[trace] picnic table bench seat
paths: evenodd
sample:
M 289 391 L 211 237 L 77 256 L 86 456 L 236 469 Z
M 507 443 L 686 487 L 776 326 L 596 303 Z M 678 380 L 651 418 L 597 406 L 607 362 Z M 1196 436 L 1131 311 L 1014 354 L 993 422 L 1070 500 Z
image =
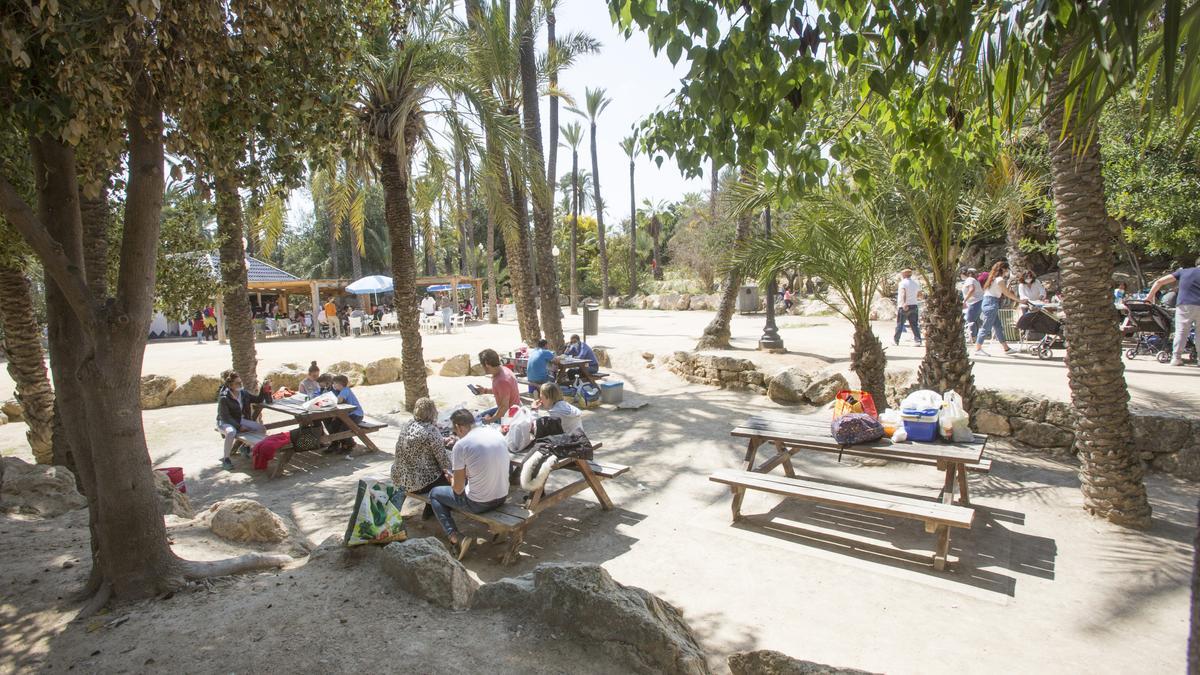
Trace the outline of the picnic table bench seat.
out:
M 274 423 L 267 426 L 267 432 L 242 432 L 236 435 L 235 448 L 239 445 L 245 446 L 248 453 L 257 444 L 273 433 L 282 433 L 274 430 L 282 426 L 287 426 L 289 423 Z M 289 441 L 278 449 L 275 467 L 271 470 L 270 478 L 274 479 L 280 475 L 285 467 L 289 464 L 296 451 Z M 363 434 L 370 434 L 387 427 L 387 423 L 365 416 L 357 425 Z M 331 434 L 322 434 L 322 441 L 326 444 L 349 438 L 360 438 L 359 434 L 352 430 L 346 430 Z M 373 444 L 368 444 L 371 450 L 379 451 Z
M 924 522 L 926 531 L 937 534 L 936 547 L 930 561 L 938 571 L 945 569 L 949 546 L 949 528 L 970 529 L 975 513 L 974 509 L 935 501 L 836 484 L 740 470 L 719 470 L 710 476 L 711 481 L 730 486 L 734 492 L 732 514 L 734 523 L 742 518 L 741 507 L 746 490 L 757 490 L 782 496 L 786 498 L 818 503 L 916 520 Z

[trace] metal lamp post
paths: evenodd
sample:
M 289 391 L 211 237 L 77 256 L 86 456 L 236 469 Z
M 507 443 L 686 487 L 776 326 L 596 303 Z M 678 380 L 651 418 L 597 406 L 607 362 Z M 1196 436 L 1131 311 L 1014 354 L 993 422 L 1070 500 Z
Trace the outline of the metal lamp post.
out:
M 777 290 L 777 284 L 775 275 L 771 275 L 767 285 L 766 320 L 763 333 L 759 341 L 759 350 L 780 351 L 784 349 L 784 345 L 775 322 L 775 311 L 774 307 Z M 764 219 L 765 235 L 768 239 L 771 235 L 771 212 L 769 204 L 764 211 Z

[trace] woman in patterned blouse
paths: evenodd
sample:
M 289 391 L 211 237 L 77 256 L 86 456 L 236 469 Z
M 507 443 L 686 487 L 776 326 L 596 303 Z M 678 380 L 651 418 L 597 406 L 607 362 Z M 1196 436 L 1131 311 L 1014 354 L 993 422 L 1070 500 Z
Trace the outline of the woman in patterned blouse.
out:
M 450 485 L 449 479 L 450 463 L 443 436 L 436 426 L 437 411 L 434 401 L 428 397 L 416 400 L 414 408 L 414 419 L 402 431 L 395 447 L 395 458 L 391 472 L 392 482 L 411 494 L 424 494 L 437 485 Z M 433 512 L 427 504 L 423 517 L 428 518 Z

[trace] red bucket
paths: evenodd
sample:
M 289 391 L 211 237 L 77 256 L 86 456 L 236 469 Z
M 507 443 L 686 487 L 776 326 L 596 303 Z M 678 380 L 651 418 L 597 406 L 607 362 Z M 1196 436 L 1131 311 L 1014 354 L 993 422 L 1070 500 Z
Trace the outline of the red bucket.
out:
M 183 469 L 180 467 L 162 467 L 154 470 L 164 473 L 179 492 L 186 494 L 187 490 Z

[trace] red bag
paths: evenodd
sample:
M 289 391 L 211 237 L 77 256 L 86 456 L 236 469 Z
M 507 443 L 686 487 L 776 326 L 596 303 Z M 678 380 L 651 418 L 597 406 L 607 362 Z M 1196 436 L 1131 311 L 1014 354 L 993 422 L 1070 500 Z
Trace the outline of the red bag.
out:
M 842 390 L 837 394 L 834 402 L 833 417 L 836 420 L 844 415 L 858 413 L 866 414 L 874 419 L 878 418 L 877 411 L 871 394 L 865 391 L 853 390 Z
M 285 432 L 274 434 L 267 436 L 253 446 L 252 453 L 253 467 L 257 470 L 266 470 L 270 461 L 275 457 L 277 451 L 288 445 L 291 441 L 290 434 Z

